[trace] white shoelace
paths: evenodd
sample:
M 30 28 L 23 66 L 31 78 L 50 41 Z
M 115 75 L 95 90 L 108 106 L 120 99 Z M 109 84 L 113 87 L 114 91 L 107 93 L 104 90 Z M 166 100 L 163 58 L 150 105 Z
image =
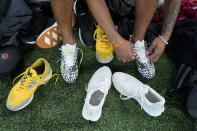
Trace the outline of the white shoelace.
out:
M 144 105 L 143 95 L 144 97 L 145 93 L 149 92 L 147 90 L 149 89 L 146 87 L 144 88 L 138 88 L 137 92 L 136 90 L 136 95 L 134 97 L 132 96 L 128 96 L 126 97 L 121 94 L 120 97 L 120 99 L 125 100 L 127 100 L 131 98 L 137 97 L 136 96 L 140 98 L 141 102 L 141 110 L 143 105 Z
M 147 59 L 145 49 L 141 49 L 140 47 L 135 47 L 133 48 L 135 52 L 140 58 L 143 63 L 147 63 L 148 61 L 148 57 Z
M 64 59 L 68 60 L 72 62 L 74 60 L 75 52 L 74 52 L 67 54 L 66 53 L 64 49 L 63 51 L 61 47 L 59 50 L 61 51 L 62 57 L 60 59 L 59 58 L 57 62 L 58 62 L 62 59 Z M 80 50 L 81 54 L 81 58 L 79 62 L 79 66 L 78 64 L 79 68 L 81 64 L 83 59 L 83 52 L 81 48 L 77 48 L 77 50 Z M 67 65 L 65 64 L 64 64 L 65 66 Z M 66 69 L 66 68 L 67 67 L 63 68 Z M 76 57 L 77 57 L 77 56 L 76 55 Z
M 103 85 L 106 85 L 107 81 L 104 79 L 102 79 L 98 81 L 93 85 L 96 87 L 103 87 Z M 88 85 L 87 82 L 85 88 L 86 92 L 88 92 Z

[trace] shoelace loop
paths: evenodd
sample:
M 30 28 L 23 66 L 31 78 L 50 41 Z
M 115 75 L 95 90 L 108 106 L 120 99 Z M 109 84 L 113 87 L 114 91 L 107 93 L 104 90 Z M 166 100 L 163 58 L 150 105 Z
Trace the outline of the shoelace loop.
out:
M 30 69 L 31 68 L 27 68 L 25 72 L 22 73 L 16 77 L 14 79 L 12 82 L 13 87 L 14 85 L 16 80 L 22 76 L 24 76 L 21 82 L 21 84 L 22 82 L 21 87 L 23 87 L 28 86 L 31 81 L 38 76 L 34 77 L 29 75 L 28 73 Z M 24 85 L 25 86 L 23 86 L 23 85 Z
M 148 58 L 146 56 L 145 48 L 141 49 L 143 48 L 137 47 L 135 47 L 133 48 L 135 52 L 139 57 L 143 63 L 147 63 L 148 62 Z
M 135 95 L 133 96 L 126 96 L 126 97 L 121 94 L 120 97 L 120 99 L 125 100 L 127 100 L 131 98 L 138 97 L 140 98 L 141 102 L 141 110 L 144 104 L 143 95 L 144 97 L 145 93 L 149 92 L 147 90 L 149 89 L 145 86 L 144 88 L 138 88 Z
M 19 89 L 23 89 L 23 91 L 28 92 L 26 89 L 27 89 L 27 85 L 28 87 L 34 79 L 35 80 L 38 76 L 40 78 L 36 80 L 38 81 L 35 82 L 40 83 L 41 83 L 41 79 L 42 80 L 44 76 L 43 75 L 39 76 L 38 75 L 36 76 L 31 76 L 28 74 L 28 70 L 31 68 L 27 68 L 25 72 L 22 73 L 16 77 L 15 78 L 12 82 L 13 87 L 15 85 L 15 81 L 22 76 L 24 76 L 20 84 Z M 54 74 L 44 83 L 42 84 L 46 86 L 50 79 L 51 79 L 55 76 L 57 76 L 55 83 L 55 85 L 56 85 L 59 79 L 59 74 Z
M 101 47 L 106 48 L 108 48 L 112 46 L 112 45 L 109 40 L 107 36 L 104 32 L 100 27 L 99 24 L 98 26 L 94 33 L 94 38 L 97 42 L 97 40 L 103 43 Z

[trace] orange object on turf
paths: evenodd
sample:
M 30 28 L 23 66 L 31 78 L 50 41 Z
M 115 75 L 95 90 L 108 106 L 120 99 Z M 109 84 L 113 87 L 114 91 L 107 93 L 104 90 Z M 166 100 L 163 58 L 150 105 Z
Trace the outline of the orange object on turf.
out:
M 41 48 L 51 48 L 56 46 L 61 42 L 62 38 L 60 33 L 60 29 L 59 31 L 58 26 L 56 22 L 55 24 L 54 24 L 42 32 L 36 41 L 37 46 Z
M 62 41 L 62 37 L 60 32 L 60 28 L 59 30 L 57 23 L 54 23 L 54 24 L 42 32 L 39 36 L 36 41 L 37 46 L 41 48 L 51 48 L 56 46 Z M 72 14 L 72 26 L 73 28 L 76 24 L 76 17 L 73 11 Z

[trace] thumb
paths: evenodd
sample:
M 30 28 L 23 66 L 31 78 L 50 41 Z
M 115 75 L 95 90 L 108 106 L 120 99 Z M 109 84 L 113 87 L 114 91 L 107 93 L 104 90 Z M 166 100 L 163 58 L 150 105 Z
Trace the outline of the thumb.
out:
M 133 46 L 130 46 L 131 52 L 133 57 L 135 57 L 136 54 L 135 53 L 133 49 Z
M 147 50 L 147 54 L 148 56 L 151 52 L 152 53 L 155 48 L 155 44 L 153 42 Z

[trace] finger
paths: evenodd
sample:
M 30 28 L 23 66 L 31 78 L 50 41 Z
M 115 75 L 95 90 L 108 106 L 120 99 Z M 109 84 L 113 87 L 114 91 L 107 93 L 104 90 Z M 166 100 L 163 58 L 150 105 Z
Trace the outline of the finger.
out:
M 147 58 L 150 59 L 150 55 L 146 49 L 146 52 L 145 53 Z
M 153 60 L 154 64 L 159 58 L 160 57 L 155 57 L 154 62 Z
M 162 56 L 159 54 L 154 58 L 153 62 L 157 62 L 157 60 Z
M 153 42 L 147 50 L 147 55 L 150 55 L 154 50 L 156 46 Z
M 120 60 L 125 63 L 126 61 L 127 63 L 126 59 L 125 60 L 124 58 Z
M 149 59 L 151 59 L 150 55 L 146 54 L 146 57 Z
M 116 58 L 120 61 L 122 60 L 118 57 Z
M 156 60 L 156 56 L 151 56 L 150 60 L 153 62 L 157 61 Z
M 126 59 L 126 62 L 131 62 L 131 60 L 130 59 Z
M 132 57 L 128 57 L 126 60 L 128 61 L 126 62 L 130 62 L 133 61 Z
M 131 47 L 131 55 L 132 53 L 131 58 L 132 62 L 135 58 L 136 54 L 133 49 L 133 47 Z
M 159 57 L 159 53 L 156 51 L 150 56 L 150 60 L 153 62 L 156 62 Z

